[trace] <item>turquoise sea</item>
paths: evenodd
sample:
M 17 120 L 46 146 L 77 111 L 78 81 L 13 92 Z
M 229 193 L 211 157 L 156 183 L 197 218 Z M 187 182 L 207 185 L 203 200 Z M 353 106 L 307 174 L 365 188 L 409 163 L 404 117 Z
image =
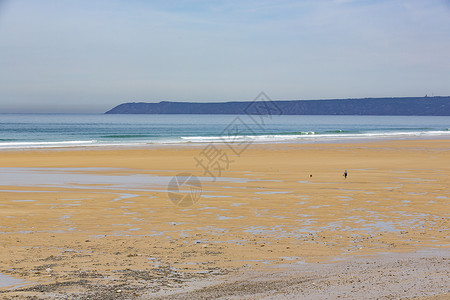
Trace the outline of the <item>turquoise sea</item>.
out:
M 386 139 L 445 138 L 450 138 L 450 117 L 398 116 L 297 116 L 288 115 L 274 116 L 222 115 L 116 115 L 94 114 L 0 114 L 0 149 L 12 149 L 91 146 L 118 146 L 156 144 L 222 143 L 231 139 L 235 142 L 241 140 L 251 140 L 256 143 L 282 143 L 286 142 L 301 143 L 336 142 L 363 140 Z

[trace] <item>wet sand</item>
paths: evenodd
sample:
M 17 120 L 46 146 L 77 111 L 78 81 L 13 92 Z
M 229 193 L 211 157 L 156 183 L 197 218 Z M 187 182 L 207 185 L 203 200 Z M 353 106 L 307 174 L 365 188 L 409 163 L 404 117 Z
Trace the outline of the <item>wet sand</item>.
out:
M 217 145 L 229 158 L 220 175 L 211 181 L 196 160 L 205 147 L 150 147 L 146 149 L 72 149 L 0 152 L 0 275 L 24 280 L 28 284 L 12 287 L 0 287 L 0 297 L 46 297 L 142 299 L 167 295 L 187 298 L 236 297 L 297 298 L 313 298 L 315 290 L 306 278 L 314 277 L 323 287 L 340 287 L 350 268 L 359 276 L 358 268 L 369 268 L 384 286 L 396 286 L 386 270 L 395 269 L 396 264 L 411 274 L 409 280 L 422 288 L 415 293 L 408 293 L 394 287 L 387 297 L 406 298 L 439 295 L 443 296 L 450 291 L 449 283 L 437 284 L 449 262 L 450 140 L 417 140 L 343 144 L 299 144 L 253 145 L 237 156 L 224 146 Z M 195 205 L 184 207 L 177 206 L 168 198 L 167 183 L 180 172 L 192 173 L 200 178 L 203 192 Z M 330 299 L 356 295 L 352 290 L 329 289 Z M 222 286 L 231 280 L 241 282 L 241 288 L 229 296 Z M 423 285 L 424 281 L 416 270 L 431 269 L 427 274 L 433 284 Z M 395 260 L 379 257 L 380 252 L 404 256 Z M 412 259 L 408 256 L 422 249 L 433 252 Z M 264 281 L 250 293 L 254 282 L 246 282 L 248 277 Z M 188 185 L 179 195 L 191 195 Z M 348 169 L 348 179 L 341 176 Z M 344 276 L 341 281 L 329 279 Z

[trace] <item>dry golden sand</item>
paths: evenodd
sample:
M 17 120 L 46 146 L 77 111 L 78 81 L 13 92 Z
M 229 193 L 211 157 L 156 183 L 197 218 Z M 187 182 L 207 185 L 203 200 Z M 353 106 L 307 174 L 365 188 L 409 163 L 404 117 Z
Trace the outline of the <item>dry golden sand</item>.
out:
M 83 292 L 87 285 L 110 285 L 116 289 L 151 282 L 156 290 L 181 283 L 188 279 L 218 274 L 232 274 L 244 268 L 299 262 L 323 262 L 353 255 L 365 255 L 383 252 L 410 252 L 425 248 L 449 249 L 450 140 L 413 140 L 344 144 L 306 144 L 251 145 L 240 157 L 229 155 L 233 161 L 216 181 L 202 180 L 203 194 L 198 203 L 189 207 L 178 207 L 169 200 L 166 186 L 159 181 L 155 183 L 152 176 L 162 176 L 167 181 L 179 172 L 189 172 L 202 177 L 202 170 L 195 161 L 203 147 L 153 147 L 146 149 L 108 149 L 9 151 L 0 152 L 0 168 L 45 168 L 39 172 L 60 174 L 62 179 L 91 174 L 108 179 L 117 176 L 149 175 L 149 183 L 136 188 L 106 184 L 91 184 L 69 181 L 64 184 L 21 182 L 10 185 L 0 184 L 0 273 L 23 279 L 44 290 L 52 285 L 55 292 Z M 2 290 L 4 295 L 34 295 L 32 290 Z M 342 175 L 346 168 L 350 174 L 346 181 Z M 95 168 L 82 170 L 69 170 L 63 168 Z M 118 168 L 112 171 L 97 168 Z

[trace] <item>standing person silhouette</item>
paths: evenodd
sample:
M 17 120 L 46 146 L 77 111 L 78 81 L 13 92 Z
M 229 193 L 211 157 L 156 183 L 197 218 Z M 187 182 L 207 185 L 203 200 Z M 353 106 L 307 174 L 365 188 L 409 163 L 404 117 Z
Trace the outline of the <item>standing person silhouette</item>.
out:
M 346 179 L 348 174 L 346 169 L 343 175 L 345 178 Z

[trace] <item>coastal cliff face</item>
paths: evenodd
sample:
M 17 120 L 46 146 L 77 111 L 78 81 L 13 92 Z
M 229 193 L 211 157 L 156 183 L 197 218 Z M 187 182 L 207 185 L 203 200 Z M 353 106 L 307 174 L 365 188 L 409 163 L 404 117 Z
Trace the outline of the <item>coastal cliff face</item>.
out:
M 272 101 L 269 104 L 282 114 L 287 115 L 396 115 L 439 116 L 450 116 L 450 96 L 445 97 L 426 97 L 392 98 L 374 98 L 352 99 L 316 100 Z M 121 104 L 106 112 L 106 114 L 261 114 L 256 110 L 248 110 L 253 101 L 241 102 L 226 102 L 210 103 L 188 102 L 175 102 L 164 101 L 157 103 L 147 103 L 141 102 L 125 103 Z

